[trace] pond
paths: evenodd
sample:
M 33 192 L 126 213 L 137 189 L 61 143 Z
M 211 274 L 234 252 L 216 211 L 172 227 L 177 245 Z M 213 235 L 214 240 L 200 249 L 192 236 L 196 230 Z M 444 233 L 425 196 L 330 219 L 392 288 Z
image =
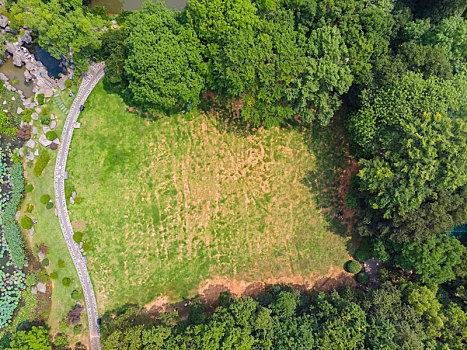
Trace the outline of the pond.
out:
M 67 70 L 60 66 L 60 62 L 61 61 L 51 56 L 46 50 L 42 48 L 37 45 L 29 45 L 27 47 L 34 56 L 36 60 L 41 62 L 46 68 L 50 77 L 54 79 L 60 79 L 60 74 L 65 74 Z
M 140 9 L 142 4 L 145 0 L 91 0 L 89 7 L 100 6 L 105 6 L 109 13 L 113 14 L 118 13 L 122 10 L 127 10 L 132 11 Z M 181 10 L 183 9 L 188 0 L 166 0 L 165 3 L 168 8 L 175 8 Z
M 25 97 L 27 98 L 33 95 L 33 86 L 32 82 L 26 82 L 24 76 L 25 67 L 23 65 L 21 68 L 14 66 L 12 58 L 9 58 L 4 64 L 0 66 L 0 73 L 4 74 L 8 77 L 10 84 L 15 80 L 19 81 L 14 86 L 19 90 L 23 91 Z

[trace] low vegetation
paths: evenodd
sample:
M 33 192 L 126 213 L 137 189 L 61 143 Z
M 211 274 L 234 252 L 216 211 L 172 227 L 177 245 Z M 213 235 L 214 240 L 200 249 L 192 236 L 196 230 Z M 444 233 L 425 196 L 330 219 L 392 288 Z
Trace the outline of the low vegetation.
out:
M 33 170 L 34 175 L 38 177 L 41 176 L 43 171 L 47 165 L 50 160 L 50 155 L 45 151 L 44 150 L 37 159 Z

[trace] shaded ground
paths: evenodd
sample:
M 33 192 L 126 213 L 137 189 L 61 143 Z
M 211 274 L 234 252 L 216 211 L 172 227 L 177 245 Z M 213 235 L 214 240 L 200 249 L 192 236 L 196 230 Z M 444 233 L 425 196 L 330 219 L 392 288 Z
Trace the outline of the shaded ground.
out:
M 336 196 L 340 177 L 346 165 L 345 154 L 335 160 L 342 163 L 328 170 L 324 165 L 323 156 L 304 141 L 313 138 L 313 131 L 300 126 L 253 130 L 245 132 L 230 130 L 228 121 L 201 114 L 164 117 L 153 121 L 128 112 L 118 96 L 106 94 L 100 83 L 88 99 L 87 106 L 80 118 L 81 128 L 74 136 L 68 165 L 69 177 L 83 203 L 69 207 L 72 222 L 85 222 L 84 238 L 94 247 L 88 256 L 88 265 L 96 292 L 100 311 L 132 302 L 144 305 L 158 296 L 168 296 L 171 301 L 194 295 L 202 282 L 217 277 L 249 282 L 288 279 L 314 280 L 329 273 L 330 266 L 339 269 L 348 257 L 346 249 L 347 226 L 322 212 L 323 200 L 330 201 Z M 303 181 L 312 173 L 315 179 L 328 177 L 338 171 L 335 189 L 323 199 L 320 192 L 324 187 L 307 187 Z

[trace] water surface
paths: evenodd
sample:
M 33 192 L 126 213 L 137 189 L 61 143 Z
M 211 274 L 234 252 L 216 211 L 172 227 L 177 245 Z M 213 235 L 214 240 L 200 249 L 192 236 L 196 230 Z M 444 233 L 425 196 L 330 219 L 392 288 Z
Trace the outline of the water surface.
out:
M 14 86 L 18 89 L 23 91 L 24 96 L 27 98 L 33 95 L 33 91 L 32 90 L 33 86 L 32 82 L 26 82 L 24 76 L 25 67 L 24 64 L 21 68 L 14 66 L 11 56 L 4 64 L 0 66 L 0 73 L 4 74 L 8 77 L 10 84 L 15 80 L 19 81 Z
M 89 7 L 100 6 L 105 6 L 109 13 L 113 14 L 118 13 L 122 10 L 127 10 L 132 11 L 140 9 L 142 4 L 145 0 L 91 0 Z M 168 8 L 175 8 L 181 10 L 183 9 L 188 0 L 166 0 L 165 3 Z

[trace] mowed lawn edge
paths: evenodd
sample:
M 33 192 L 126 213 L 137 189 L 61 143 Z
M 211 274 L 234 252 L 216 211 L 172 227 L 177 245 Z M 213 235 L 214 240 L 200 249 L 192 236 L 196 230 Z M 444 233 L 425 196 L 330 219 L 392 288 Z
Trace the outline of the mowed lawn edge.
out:
M 347 238 L 333 218 L 336 199 L 328 192 L 337 193 L 337 183 L 345 158 L 321 153 L 320 138 L 329 138 L 329 128 L 318 133 L 303 127 L 262 129 L 248 133 L 222 130 L 221 122 L 214 117 L 195 112 L 148 120 L 128 111 L 118 95 L 107 93 L 100 82 L 89 97 L 85 110 L 80 116 L 81 128 L 74 133 L 68 162 L 69 182 L 82 200 L 81 204 L 68 206 L 72 223 L 92 248 L 88 255 L 88 266 L 95 289 L 100 312 L 132 302 L 144 304 L 164 294 L 174 300 L 188 296 L 205 280 L 221 277 L 255 281 L 294 276 L 312 279 L 326 274 L 332 269 L 340 269 L 348 256 L 346 248 Z M 323 161 L 343 163 L 334 165 L 331 175 L 323 167 Z

